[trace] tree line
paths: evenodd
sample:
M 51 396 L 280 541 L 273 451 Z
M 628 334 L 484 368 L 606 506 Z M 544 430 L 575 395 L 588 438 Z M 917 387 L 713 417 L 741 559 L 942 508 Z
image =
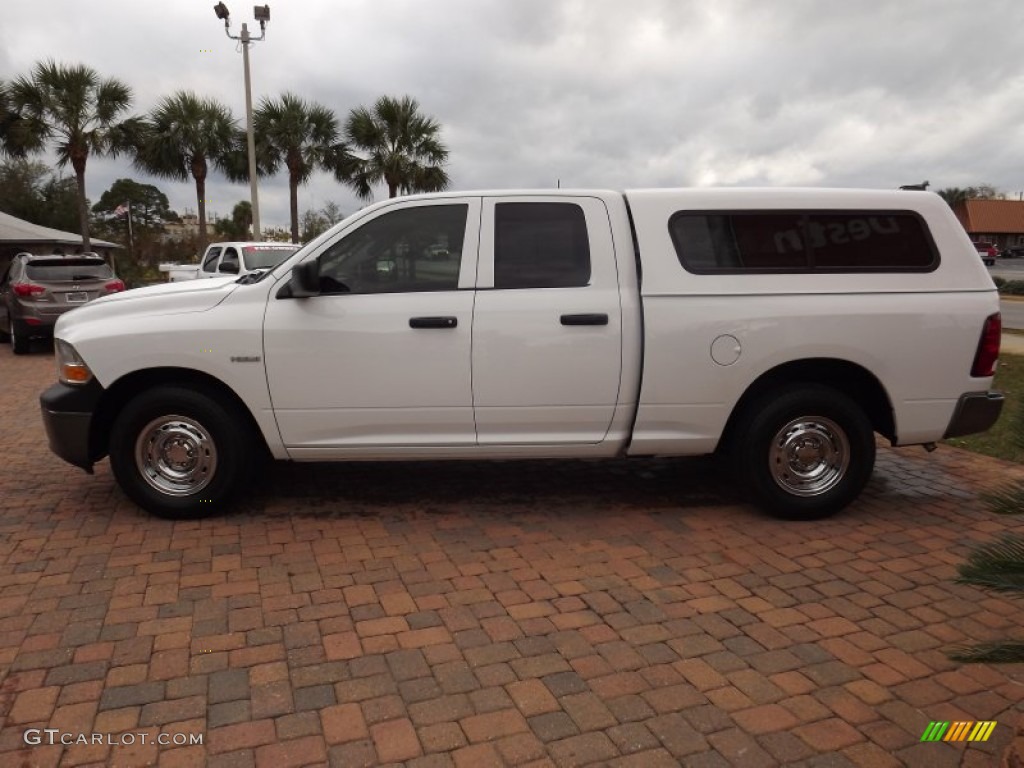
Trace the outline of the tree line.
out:
M 194 180 L 196 190 L 200 248 L 208 242 L 205 185 L 211 169 L 218 169 L 232 182 L 249 182 L 246 134 L 228 108 L 214 99 L 183 89 L 161 99 L 147 115 L 128 115 L 134 99 L 130 87 L 116 78 L 102 78 L 94 69 L 82 64 L 64 64 L 51 60 L 37 63 L 29 73 L 0 84 L 0 155 L 18 159 L 55 149 L 59 167 L 72 166 L 76 186 L 79 230 L 86 250 L 90 248 L 90 222 L 84 174 L 91 156 L 128 156 L 135 167 L 154 176 L 180 181 Z M 445 190 L 450 182 L 445 167 L 449 153 L 440 138 L 441 124 L 421 112 L 417 101 L 409 96 L 380 98 L 370 107 L 356 107 L 342 123 L 330 108 L 287 92 L 276 98 L 263 98 L 254 110 L 257 176 L 270 176 L 284 169 L 289 182 L 291 238 L 299 243 L 298 187 L 306 183 L 317 170 L 327 171 L 364 201 L 372 198 L 375 185 L 386 185 L 389 195 Z

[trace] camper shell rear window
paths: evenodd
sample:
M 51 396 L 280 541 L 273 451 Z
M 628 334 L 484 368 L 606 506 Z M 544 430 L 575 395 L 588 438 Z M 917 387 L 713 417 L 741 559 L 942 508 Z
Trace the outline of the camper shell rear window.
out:
M 772 210 L 768 211 L 679 211 L 669 219 L 669 230 L 680 263 L 687 271 L 698 274 L 751 273 L 927 272 L 935 270 L 939 262 L 938 250 L 923 218 L 917 212 L 888 210 L 874 211 L 796 211 Z

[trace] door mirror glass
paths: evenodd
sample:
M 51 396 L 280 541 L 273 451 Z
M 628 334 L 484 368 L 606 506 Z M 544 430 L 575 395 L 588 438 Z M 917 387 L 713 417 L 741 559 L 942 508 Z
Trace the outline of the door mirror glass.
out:
M 229 262 L 227 261 L 222 263 L 219 267 L 218 271 L 221 273 L 232 274 L 239 274 L 239 264 L 236 262 Z

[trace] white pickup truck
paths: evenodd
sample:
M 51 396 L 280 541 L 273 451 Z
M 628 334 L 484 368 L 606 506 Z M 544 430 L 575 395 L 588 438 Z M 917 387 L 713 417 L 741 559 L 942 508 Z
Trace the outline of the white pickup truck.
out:
M 658 456 L 718 453 L 731 462 L 759 505 L 782 517 L 809 518 L 835 513 L 856 497 L 873 471 L 876 432 L 895 445 L 920 445 L 989 428 L 998 417 L 1004 398 L 990 389 L 1001 341 L 998 295 L 970 240 L 946 204 L 932 193 L 843 190 L 696 189 L 692 190 L 492 192 L 430 195 L 389 200 L 353 214 L 271 271 L 245 277 L 149 287 L 98 300 L 61 317 L 55 332 L 60 381 L 40 397 L 44 420 L 53 452 L 87 471 L 106 454 L 126 495 L 156 515 L 199 516 L 218 511 L 246 481 L 261 454 L 296 461 Z
M 275 267 L 301 247 L 294 244 L 274 242 L 219 242 L 209 244 L 198 264 L 161 264 L 159 270 L 167 273 L 170 282 L 179 282 L 197 279 L 222 277 L 232 275 L 237 276 Z

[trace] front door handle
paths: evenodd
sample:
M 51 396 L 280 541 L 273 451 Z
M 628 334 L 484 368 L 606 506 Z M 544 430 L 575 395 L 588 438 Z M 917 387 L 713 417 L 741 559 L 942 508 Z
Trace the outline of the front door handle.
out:
M 410 318 L 409 323 L 410 328 L 419 329 L 449 329 L 457 327 L 457 318 L 450 316 L 435 316 L 431 317 L 416 317 Z
M 592 313 L 590 314 L 566 314 L 561 316 L 561 324 L 564 326 L 586 326 L 590 325 L 597 326 L 604 326 L 608 325 L 609 319 L 607 314 L 603 313 Z

